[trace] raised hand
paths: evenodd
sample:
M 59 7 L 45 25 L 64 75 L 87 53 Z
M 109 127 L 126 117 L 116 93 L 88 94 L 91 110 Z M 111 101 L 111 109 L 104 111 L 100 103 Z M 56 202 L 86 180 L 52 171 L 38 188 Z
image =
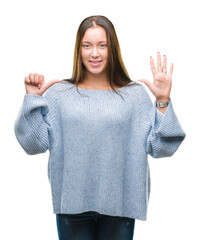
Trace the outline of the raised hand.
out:
M 150 57 L 150 63 L 151 69 L 153 76 L 153 83 L 145 79 L 141 79 L 137 81 L 144 82 L 156 98 L 156 101 L 159 102 L 165 102 L 169 101 L 172 83 L 173 63 L 172 63 L 169 71 L 167 74 L 167 58 L 164 54 L 163 59 L 163 65 L 162 67 L 161 60 L 161 56 L 159 52 L 157 54 L 157 71 L 154 64 L 154 61 L 152 57 Z
M 25 85 L 26 93 L 29 94 L 38 95 L 42 96 L 46 90 L 54 84 L 58 82 L 62 82 L 60 80 L 56 79 L 50 80 L 52 81 L 46 82 L 44 80 L 44 76 L 37 73 L 30 73 L 29 76 L 25 77 Z

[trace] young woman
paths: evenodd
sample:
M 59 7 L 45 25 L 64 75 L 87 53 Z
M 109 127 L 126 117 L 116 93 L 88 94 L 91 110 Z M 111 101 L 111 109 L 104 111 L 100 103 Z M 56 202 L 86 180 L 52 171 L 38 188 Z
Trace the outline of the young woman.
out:
M 163 56 L 163 65 L 161 61 L 161 55 L 157 52 L 157 70 L 154 64 L 154 60 L 150 56 L 150 64 L 153 76 L 153 83 L 143 79 L 139 81 L 145 83 L 155 97 L 155 103 L 152 104 L 151 99 L 142 85 L 130 79 L 123 62 L 117 37 L 113 24 L 105 16 L 92 16 L 83 20 L 78 29 L 75 48 L 73 73 L 71 79 L 55 80 L 44 82 L 44 75 L 30 73 L 25 79 L 26 95 L 25 93 L 23 104 L 15 123 L 15 133 L 19 142 L 26 152 L 31 155 L 45 152 L 49 149 L 48 175 L 51 186 L 54 213 L 56 214 L 58 234 L 60 240 L 106 240 L 132 240 L 134 232 L 135 219 L 146 220 L 148 203 L 150 191 L 150 175 L 148 161 L 148 154 L 155 158 L 171 156 L 178 148 L 185 137 L 184 133 L 174 112 L 170 95 L 172 81 L 173 63 L 167 74 L 167 57 Z

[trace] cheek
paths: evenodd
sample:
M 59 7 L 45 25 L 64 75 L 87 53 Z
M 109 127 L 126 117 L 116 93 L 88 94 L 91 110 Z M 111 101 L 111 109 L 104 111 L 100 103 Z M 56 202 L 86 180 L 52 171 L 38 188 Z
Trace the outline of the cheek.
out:
M 107 51 L 105 53 L 104 51 L 103 57 L 104 55 L 104 60 L 108 61 L 108 51 Z
M 82 50 L 81 55 L 83 61 L 88 58 L 88 53 L 86 51 Z
M 107 58 L 108 58 L 108 48 L 105 52 L 104 50 L 104 57 Z

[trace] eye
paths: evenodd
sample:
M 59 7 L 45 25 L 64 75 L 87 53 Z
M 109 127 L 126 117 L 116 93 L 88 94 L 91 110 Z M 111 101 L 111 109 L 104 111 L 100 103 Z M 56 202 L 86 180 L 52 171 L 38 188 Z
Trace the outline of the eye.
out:
M 100 47 L 102 48 L 104 48 L 108 45 L 104 44 L 101 44 Z
M 82 46 L 85 48 L 89 48 L 91 46 L 88 44 L 83 44 Z

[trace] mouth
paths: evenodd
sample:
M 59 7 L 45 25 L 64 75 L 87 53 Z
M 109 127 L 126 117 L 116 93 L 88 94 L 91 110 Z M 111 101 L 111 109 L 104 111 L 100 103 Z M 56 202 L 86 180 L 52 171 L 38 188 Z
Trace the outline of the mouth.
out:
M 95 60 L 91 60 L 89 61 L 92 66 L 99 66 L 102 62 L 102 60 L 97 60 L 99 61 Z

